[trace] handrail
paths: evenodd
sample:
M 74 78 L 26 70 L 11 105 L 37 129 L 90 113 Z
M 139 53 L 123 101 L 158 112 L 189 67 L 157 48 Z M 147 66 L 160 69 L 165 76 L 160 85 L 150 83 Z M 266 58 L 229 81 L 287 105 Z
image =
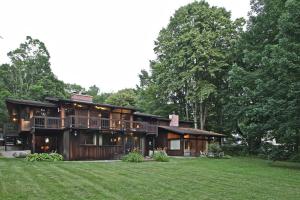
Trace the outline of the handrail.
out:
M 127 120 L 117 119 L 112 119 L 96 117 L 80 116 L 74 115 L 70 115 L 64 118 L 57 117 L 39 116 L 33 116 L 31 119 L 31 127 L 34 128 L 56 129 L 69 128 L 83 128 L 83 129 L 87 128 L 103 130 L 124 130 L 133 131 L 157 133 L 157 125 L 152 125 L 147 122 Z

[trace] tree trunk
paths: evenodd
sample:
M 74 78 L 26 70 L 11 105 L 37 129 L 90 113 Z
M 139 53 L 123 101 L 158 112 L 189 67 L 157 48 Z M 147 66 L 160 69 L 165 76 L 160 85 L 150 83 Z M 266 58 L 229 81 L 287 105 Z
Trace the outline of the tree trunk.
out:
M 189 113 L 188 106 L 188 102 L 185 102 L 185 108 L 186 120 L 189 121 Z
M 197 121 L 197 104 L 195 101 L 193 108 L 193 114 L 194 128 L 197 129 L 198 128 Z
M 206 121 L 207 114 L 208 110 L 206 105 L 202 102 L 200 102 L 200 129 L 203 130 L 204 130 L 205 125 Z

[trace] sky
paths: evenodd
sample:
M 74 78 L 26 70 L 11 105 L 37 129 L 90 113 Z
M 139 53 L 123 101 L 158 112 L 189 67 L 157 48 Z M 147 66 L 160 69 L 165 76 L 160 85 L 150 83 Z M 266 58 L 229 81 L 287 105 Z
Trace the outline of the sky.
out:
M 149 60 L 155 59 L 154 49 L 154 43 L 161 29 L 167 26 L 170 18 L 178 8 L 194 1 L 192 0 L 88 0 L 0 0 L 0 64 L 10 62 L 6 55 L 11 50 L 18 48 L 19 44 L 25 41 L 27 35 L 44 42 L 51 56 L 51 67 L 57 78 L 67 83 L 77 83 L 86 88 L 94 84 L 98 86 L 102 92 L 114 92 L 120 89 L 134 87 L 139 83 L 138 73 L 143 69 L 149 70 Z M 207 2 L 212 5 L 225 8 L 232 13 L 232 20 L 241 17 L 247 18 L 247 14 L 250 10 L 250 0 L 208 0 Z

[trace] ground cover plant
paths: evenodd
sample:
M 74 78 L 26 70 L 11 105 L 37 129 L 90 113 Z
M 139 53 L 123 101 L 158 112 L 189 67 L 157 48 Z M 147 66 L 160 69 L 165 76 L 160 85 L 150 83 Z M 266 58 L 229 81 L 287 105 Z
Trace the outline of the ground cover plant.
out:
M 138 164 L 127 162 L 122 162 L 116 161 L 111 163 L 74 161 L 74 162 L 65 161 L 61 162 L 28 162 L 23 159 L 10 159 L 0 158 L 0 199 L 10 200 L 27 199 L 35 200 L 62 199 L 180 199 L 278 199 L 300 199 L 300 167 L 295 163 L 290 167 L 290 163 L 284 162 L 276 162 L 253 158 L 238 158 L 234 157 L 230 159 L 184 158 L 171 158 L 169 162 L 142 162 Z

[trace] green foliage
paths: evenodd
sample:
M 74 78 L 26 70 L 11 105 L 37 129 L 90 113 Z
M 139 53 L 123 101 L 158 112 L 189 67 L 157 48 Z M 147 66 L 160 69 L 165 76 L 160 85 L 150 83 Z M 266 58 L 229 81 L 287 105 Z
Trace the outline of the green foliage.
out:
M 289 161 L 296 162 L 300 162 L 300 153 L 296 153 L 292 155 L 291 155 L 289 159 Z
M 252 2 L 252 15 L 250 16 L 246 32 L 242 34 L 239 43 L 235 57 L 236 64 L 229 73 L 229 80 L 230 100 L 227 104 L 227 113 L 236 132 L 246 139 L 250 153 L 257 153 L 262 144 L 262 138 L 275 138 L 277 142 L 286 147 L 275 147 L 270 156 L 276 159 L 284 159 L 288 157 L 287 152 L 299 152 L 300 148 L 300 117 L 299 113 L 300 109 L 300 62 L 299 58 L 300 54 L 300 2 L 297 0 L 267 0 L 263 1 L 257 0 Z
M 10 60 L 10 64 L 4 64 L 0 65 L 0 119 L 3 123 L 7 118 L 7 113 L 5 105 L 5 99 L 8 97 L 21 98 L 25 99 L 42 100 L 47 96 L 65 97 L 66 95 L 64 88 L 64 83 L 56 78 L 56 76 L 52 73 L 49 60 L 50 56 L 44 43 L 36 39 L 27 36 L 25 42 L 20 44 L 19 48 L 12 51 L 7 54 Z
M 134 162 L 139 163 L 137 162 L 142 162 L 144 161 L 144 157 L 143 156 L 140 152 L 137 151 L 133 151 L 122 157 L 122 161 L 129 162 Z
M 124 106 L 128 106 L 135 107 L 136 105 L 137 97 L 136 92 L 134 89 L 130 88 L 126 89 L 119 90 L 118 92 L 117 92 L 110 95 L 105 101 L 105 103 L 111 104 L 113 105 Z
M 248 149 L 246 145 L 242 145 L 230 144 L 226 144 L 222 145 L 222 150 L 224 151 L 225 155 L 238 156 L 244 156 L 248 155 Z
M 196 1 L 178 9 L 171 18 L 169 24 L 161 30 L 155 44 L 155 52 L 158 58 L 150 62 L 151 74 L 143 70 L 140 75 L 139 98 L 146 112 L 162 115 L 169 114 L 173 111 L 179 114 L 183 118 L 188 120 L 193 118 L 196 124 L 200 124 L 201 128 L 205 128 L 206 121 L 209 113 L 215 114 L 216 110 L 221 113 L 222 106 L 217 98 L 221 89 L 226 88 L 226 82 L 225 78 L 231 64 L 231 50 L 234 46 L 238 37 L 243 20 L 239 19 L 235 21 L 231 21 L 229 12 L 222 8 L 211 7 L 204 1 Z
M 165 151 L 155 151 L 153 155 L 154 156 L 152 156 L 155 161 L 164 162 L 169 162 L 170 159 L 169 158 Z
M 30 162 L 41 161 L 61 161 L 63 160 L 63 156 L 57 153 L 36 153 L 32 154 L 28 154 L 25 159 L 25 160 Z
M 214 154 L 218 154 L 218 153 L 222 152 L 222 149 L 219 144 L 215 143 L 210 143 L 208 146 L 208 151 L 214 153 Z

